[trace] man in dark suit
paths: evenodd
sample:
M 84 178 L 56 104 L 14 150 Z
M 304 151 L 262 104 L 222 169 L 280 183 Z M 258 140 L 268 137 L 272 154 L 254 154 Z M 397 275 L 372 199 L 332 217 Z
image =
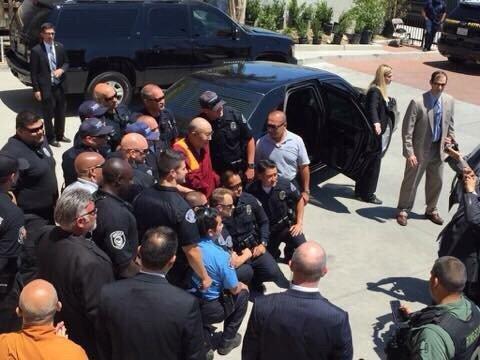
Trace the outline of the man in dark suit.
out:
M 271 359 L 280 360 L 286 359 L 305 360 L 340 359 L 351 360 L 353 356 L 352 337 L 347 313 L 334 305 L 320 295 L 318 288 L 319 279 L 327 273 L 325 252 L 320 245 L 312 241 L 308 241 L 299 246 L 296 250 L 290 262 L 290 267 L 293 273 L 291 288 L 285 292 L 257 298 L 253 307 L 244 339 L 242 354 L 242 360 L 267 360 Z
M 204 360 L 205 356 L 201 315 L 198 302 L 194 297 L 181 289 L 169 284 L 165 277 L 166 272 L 170 269 L 175 261 L 178 243 L 176 233 L 169 227 L 158 227 L 148 230 L 145 234 L 142 245 L 139 250 L 139 259 L 141 270 L 136 276 L 107 285 L 101 290 L 97 334 L 97 342 L 102 359 L 128 360 L 143 359 L 184 360 Z
M 47 228 L 39 236 L 38 256 L 39 268 L 39 277 L 52 283 L 57 290 L 59 299 L 63 303 L 62 311 L 57 313 L 56 320 L 63 320 L 68 330 L 69 339 L 81 346 L 86 352 L 89 359 L 98 359 L 95 339 L 96 335 L 94 329 L 95 319 L 97 315 L 100 290 L 104 284 L 114 281 L 112 264 L 108 256 L 87 237 L 96 226 L 96 208 L 91 195 L 88 191 L 81 189 L 75 189 L 63 193 L 56 205 L 54 217 L 58 226 Z
M 44 23 L 41 27 L 40 37 L 42 41 L 32 48 L 30 61 L 31 73 L 31 78 L 35 99 L 41 103 L 47 139 L 51 146 L 60 147 L 59 141 L 70 143 L 70 140 L 64 136 L 65 124 L 65 116 L 66 104 L 63 83 L 65 79 L 65 73 L 69 66 L 67 56 L 62 44 L 54 41 L 55 31 L 54 26 L 50 23 Z M 55 123 L 53 127 L 52 120 L 53 116 L 55 119 Z

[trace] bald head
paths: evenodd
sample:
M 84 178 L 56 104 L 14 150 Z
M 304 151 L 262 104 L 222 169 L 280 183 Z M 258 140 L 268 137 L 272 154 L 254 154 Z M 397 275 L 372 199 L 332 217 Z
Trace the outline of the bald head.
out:
M 163 92 L 162 90 L 158 85 L 154 84 L 147 84 L 142 88 L 141 93 L 142 98 L 149 97 L 150 97 L 154 94 L 155 95 L 159 94 L 161 92 L 163 96 Z
M 53 323 L 53 319 L 56 312 L 60 310 L 61 305 L 58 301 L 57 293 L 53 285 L 44 280 L 38 279 L 32 281 L 25 286 L 20 294 L 19 305 L 17 311 L 18 314 L 22 316 L 24 325 L 27 324 L 44 324 Z
M 313 282 L 318 282 L 321 277 L 325 275 L 327 271 L 326 262 L 326 254 L 323 248 L 317 243 L 313 241 L 307 241 L 297 248 L 294 253 L 290 263 L 290 267 L 293 273 L 293 279 L 298 281 L 294 283 Z
M 120 145 L 123 150 L 132 149 L 147 149 L 148 147 L 148 143 L 144 136 L 140 134 L 136 133 L 128 133 L 122 137 Z
M 82 177 L 88 174 L 89 170 L 94 169 L 97 167 L 102 165 L 105 161 L 103 156 L 96 152 L 82 152 L 75 158 L 74 165 L 76 173 L 78 177 Z
M 189 204 L 192 209 L 202 206 L 206 206 L 208 203 L 207 197 L 202 193 L 198 191 L 191 191 L 187 193 L 186 192 L 185 199 L 188 204 Z
M 192 120 L 191 121 L 188 127 L 188 133 L 199 132 L 211 132 L 212 128 L 210 122 L 205 119 L 200 117 L 197 117 Z
M 103 100 L 104 97 L 109 95 L 110 93 L 115 92 L 114 88 L 110 85 L 106 83 L 98 83 L 94 88 L 94 97 L 98 100 Z
M 286 120 L 286 116 L 284 112 L 279 110 L 275 110 L 271 112 L 270 112 L 268 116 L 268 118 L 279 122 L 285 122 Z
M 131 179 L 133 175 L 132 174 L 132 168 L 129 163 L 125 160 L 120 158 L 111 158 L 107 160 L 103 166 L 103 174 L 104 184 L 108 185 L 112 185 L 122 181 L 122 180 L 127 178 Z
M 153 131 L 158 131 L 158 124 L 156 120 L 152 116 L 146 115 L 142 115 L 137 118 L 137 122 L 140 122 L 145 124 Z

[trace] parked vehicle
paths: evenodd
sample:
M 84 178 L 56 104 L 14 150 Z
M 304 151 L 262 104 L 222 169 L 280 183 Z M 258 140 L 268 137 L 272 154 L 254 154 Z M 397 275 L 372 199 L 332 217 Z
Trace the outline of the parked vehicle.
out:
M 311 172 L 319 172 L 328 166 L 354 179 L 360 178 L 376 146 L 379 138 L 374 134 L 374 130 L 366 118 L 364 106 L 365 95 L 342 78 L 330 72 L 301 66 L 260 61 L 228 65 L 194 73 L 177 82 L 167 90 L 166 99 L 168 106 L 175 114 L 180 130 L 184 132 L 190 120 L 200 113 L 198 98 L 203 91 L 212 90 L 225 100 L 227 104 L 243 113 L 252 128 L 254 135 L 257 139 L 266 132 L 266 119 L 269 112 L 275 109 L 286 111 L 289 130 L 297 134 L 303 138 L 311 160 Z M 396 114 L 390 118 L 385 134 L 382 139 L 384 154 L 389 146 L 392 134 L 397 122 Z
M 480 62 L 480 2 L 477 0 L 464 0 L 448 15 L 443 26 L 441 36 L 438 42 L 438 46 L 439 52 L 453 62 L 463 62 L 467 60 L 471 60 L 476 62 Z
M 286 36 L 266 30 L 239 25 L 217 8 L 199 1 L 145 1 L 57 0 L 24 0 L 11 25 L 10 35 L 11 49 L 7 54 L 7 61 L 13 74 L 24 84 L 31 85 L 29 66 L 30 49 L 37 43 L 41 24 L 48 21 L 56 26 L 56 40 L 64 44 L 70 63 L 66 85 L 66 94 L 90 93 L 98 82 L 109 82 L 114 86 L 121 101 L 128 104 L 135 90 L 150 82 L 166 86 L 194 71 L 233 62 L 258 59 L 283 62 L 296 63 L 293 53 L 293 41 Z

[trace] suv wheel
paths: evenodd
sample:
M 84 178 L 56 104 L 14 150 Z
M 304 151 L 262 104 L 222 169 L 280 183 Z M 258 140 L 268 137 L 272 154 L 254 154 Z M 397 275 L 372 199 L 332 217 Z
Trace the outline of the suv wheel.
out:
M 115 90 L 117 94 L 119 104 L 123 104 L 128 105 L 132 98 L 133 92 L 133 88 L 130 82 L 125 75 L 119 72 L 113 71 L 109 71 L 98 74 L 94 77 L 90 82 L 87 88 L 87 96 L 92 97 L 95 86 L 99 83 L 107 83 L 112 86 Z
M 391 119 L 388 119 L 387 122 L 386 126 L 385 131 L 382 135 L 382 157 L 384 156 L 390 144 L 393 133 L 393 124 Z

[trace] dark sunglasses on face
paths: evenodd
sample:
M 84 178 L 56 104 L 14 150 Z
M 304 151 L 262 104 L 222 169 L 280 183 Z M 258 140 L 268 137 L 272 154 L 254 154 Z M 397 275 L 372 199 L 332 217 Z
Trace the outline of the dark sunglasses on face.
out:
M 44 129 L 44 125 L 41 125 L 41 126 L 34 128 L 23 128 L 23 130 L 32 134 L 37 133 L 42 130 Z
M 227 188 L 233 191 L 235 191 L 241 188 L 242 188 L 242 183 L 240 183 L 230 186 L 227 187 Z
M 134 151 L 144 155 L 148 154 L 149 150 L 150 149 L 127 149 L 130 151 Z
M 158 98 L 148 98 L 149 101 L 153 101 L 158 103 L 164 100 L 165 98 L 165 96 L 162 96 Z
M 268 129 L 271 129 L 275 130 L 280 128 L 285 125 L 285 121 L 284 123 L 277 125 L 272 124 L 268 124 L 266 125 Z
M 228 209 L 226 210 L 231 210 L 234 206 L 234 204 L 217 204 L 223 208 Z
M 119 99 L 119 96 L 116 92 L 114 95 L 110 97 L 106 97 L 104 98 L 106 102 L 107 101 L 111 101 L 115 99 Z

